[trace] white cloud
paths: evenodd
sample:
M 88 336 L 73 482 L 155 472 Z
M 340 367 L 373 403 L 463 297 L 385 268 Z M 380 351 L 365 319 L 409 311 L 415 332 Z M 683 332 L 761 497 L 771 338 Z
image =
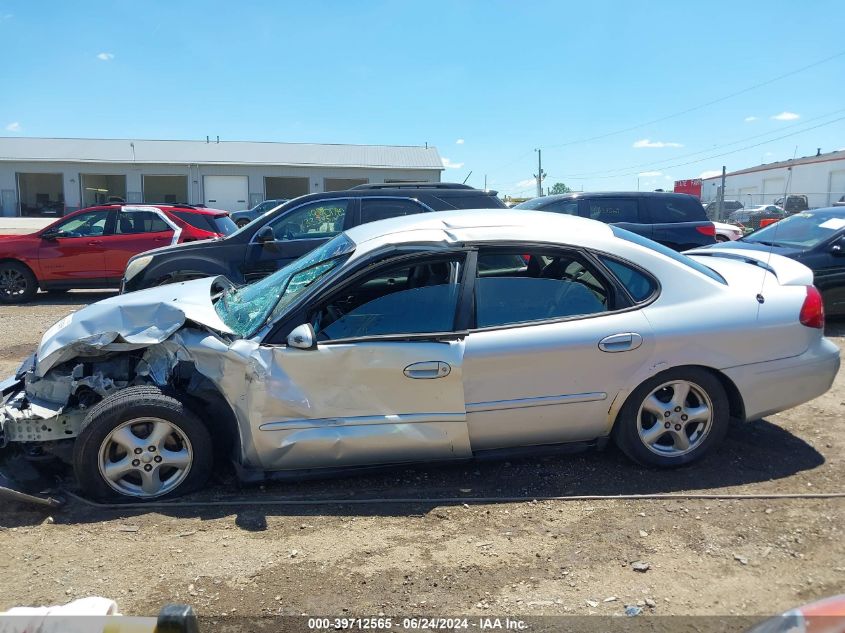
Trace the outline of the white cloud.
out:
M 712 178 L 717 176 L 721 176 L 721 170 L 709 170 L 702 172 L 699 176 L 700 179 L 705 179 Z
M 757 120 L 759 118 L 755 116 L 748 116 L 744 118 L 745 123 L 746 122 L 752 122 Z
M 16 122 L 12 122 L 5 126 L 6 131 L 15 132 L 20 132 L 22 131 L 22 127 L 19 122 L 15 121 Z
M 104 61 L 109 61 L 113 59 L 115 57 L 113 53 L 106 52 L 102 52 L 97 55 L 97 59 Z
M 530 187 L 536 187 L 536 178 L 530 178 L 528 179 L 522 180 L 516 183 L 515 190 L 521 190 L 526 189 Z
M 464 164 L 463 162 L 459 163 L 452 162 L 448 157 L 442 157 L 442 163 L 445 168 L 454 169 L 458 169 L 462 168 Z
M 785 111 L 771 117 L 771 119 L 775 120 L 784 121 L 789 121 L 799 119 L 800 115 L 793 112 Z
M 459 138 L 454 142 L 458 145 L 463 145 L 465 142 L 466 141 L 462 138 Z
M 662 175 L 662 171 L 646 171 L 638 173 L 638 177 L 644 178 L 647 177 L 656 177 Z
M 652 141 L 649 139 L 642 139 L 633 143 L 632 148 L 665 148 L 667 147 L 674 148 L 684 147 L 681 143 L 674 142 Z

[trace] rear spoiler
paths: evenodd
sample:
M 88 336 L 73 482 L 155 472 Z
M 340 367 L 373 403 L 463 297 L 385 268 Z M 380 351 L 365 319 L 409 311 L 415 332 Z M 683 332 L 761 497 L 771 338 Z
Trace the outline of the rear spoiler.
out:
M 737 260 L 759 267 L 774 275 L 781 285 L 813 285 L 813 273 L 811 269 L 797 261 L 780 255 L 763 251 L 753 251 L 742 249 L 714 249 L 704 248 L 685 251 L 685 255 L 697 258 L 713 257 Z M 705 260 L 700 262 L 706 264 Z

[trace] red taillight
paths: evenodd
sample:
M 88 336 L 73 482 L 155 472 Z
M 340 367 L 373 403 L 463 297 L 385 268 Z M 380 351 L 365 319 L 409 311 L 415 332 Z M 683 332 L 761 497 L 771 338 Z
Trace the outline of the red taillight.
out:
M 799 315 L 800 323 L 805 326 L 820 329 L 824 327 L 825 318 L 822 298 L 820 293 L 815 286 L 811 285 L 807 287 L 807 293 Z
M 711 224 L 696 226 L 696 230 L 702 234 L 713 237 L 715 237 L 716 232 L 715 231 L 715 227 L 711 222 Z

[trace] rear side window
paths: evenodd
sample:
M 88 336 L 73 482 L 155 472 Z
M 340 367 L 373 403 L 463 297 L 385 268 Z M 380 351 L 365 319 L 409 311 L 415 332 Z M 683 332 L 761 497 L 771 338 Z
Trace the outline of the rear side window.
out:
M 420 213 L 427 210 L 416 202 L 410 199 L 373 199 L 363 198 L 361 202 L 361 223 L 367 223 L 390 218 Z
M 151 211 L 120 211 L 118 218 L 115 234 L 132 234 L 156 232 L 167 232 L 174 229 L 156 213 Z
M 613 259 L 603 256 L 598 257 L 602 262 L 614 275 L 627 290 L 635 302 L 639 303 L 649 298 L 656 291 L 656 285 L 654 281 L 643 273 L 628 265 Z
M 587 217 L 606 223 L 639 223 L 638 204 L 638 200 L 634 198 L 623 198 L 599 197 L 597 198 L 587 199 Z
M 605 280 L 597 275 L 580 255 L 561 251 L 535 252 L 525 255 L 491 249 L 484 249 L 479 253 L 477 278 L 475 288 L 476 324 L 478 328 L 492 327 L 601 313 L 608 310 L 613 298 L 611 289 Z
M 699 202 L 691 198 L 681 197 L 661 196 L 657 197 L 650 197 L 648 201 L 651 220 L 654 224 L 688 222 L 707 221 L 706 215 L 702 206 Z
M 193 213 L 182 211 L 173 211 L 172 213 L 179 219 L 193 227 L 205 231 L 217 232 L 216 227 L 211 222 L 211 217 L 205 214 Z
M 626 230 L 619 227 L 611 227 L 613 234 L 617 237 L 662 254 L 700 273 L 721 284 L 727 285 L 726 280 L 722 276 L 706 266 L 663 245 Z
M 446 196 L 440 198 L 445 204 L 452 208 L 461 209 L 498 208 L 507 208 L 505 204 L 497 196 L 480 194 L 468 195 Z

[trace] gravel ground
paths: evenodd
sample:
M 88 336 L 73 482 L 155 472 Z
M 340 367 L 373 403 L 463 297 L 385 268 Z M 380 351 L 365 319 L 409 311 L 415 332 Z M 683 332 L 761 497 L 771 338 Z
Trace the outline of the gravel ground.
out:
M 0 514 L 0 610 L 16 605 L 62 603 L 77 597 L 99 594 L 116 599 L 126 614 L 152 614 L 165 602 L 190 602 L 201 615 L 323 614 L 328 615 L 479 615 L 621 614 L 629 604 L 651 614 L 770 614 L 845 590 L 844 500 L 533 501 L 534 496 L 677 492 L 796 493 L 845 491 L 845 425 L 845 379 L 840 372 L 832 390 L 815 401 L 760 422 L 733 427 L 720 451 L 700 464 L 668 473 L 634 467 L 614 449 L 538 459 L 418 467 L 340 479 L 279 484 L 240 490 L 226 477 L 196 499 L 213 500 L 230 493 L 262 500 L 268 496 L 300 496 L 304 498 L 524 496 L 528 501 L 516 503 L 455 503 L 213 507 L 146 511 L 103 511 L 76 504 L 56 513 L 8 504 Z M 105 293 L 75 292 L 59 297 L 43 295 L 32 305 L 0 309 L 0 375 L 11 373 L 53 322 L 89 301 L 110 296 Z M 845 322 L 828 324 L 827 335 L 845 348 Z

